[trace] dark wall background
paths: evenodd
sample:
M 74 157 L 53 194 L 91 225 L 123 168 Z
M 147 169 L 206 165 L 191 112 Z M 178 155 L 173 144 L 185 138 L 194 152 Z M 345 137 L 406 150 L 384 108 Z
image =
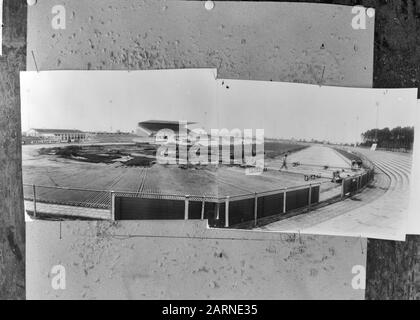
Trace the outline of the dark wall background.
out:
M 3 54 L 0 58 L 0 299 L 25 299 L 25 231 L 22 196 L 21 154 L 20 149 L 20 101 L 19 70 L 26 70 L 26 1 L 4 0 L 3 9 Z
M 21 177 L 20 130 L 19 70 L 26 70 L 26 0 L 4 0 L 3 25 L 3 55 L 0 59 L 0 299 L 25 299 L 24 284 L 25 271 L 24 266 L 25 246 Z M 419 87 L 420 81 L 420 0 L 398 0 L 362 1 L 341 0 L 337 1 L 296 1 L 352 5 L 360 4 L 376 8 L 374 71 L 374 87 Z M 406 242 L 368 240 L 366 299 L 415 299 L 420 297 L 420 267 L 419 258 L 420 236 L 408 236 Z

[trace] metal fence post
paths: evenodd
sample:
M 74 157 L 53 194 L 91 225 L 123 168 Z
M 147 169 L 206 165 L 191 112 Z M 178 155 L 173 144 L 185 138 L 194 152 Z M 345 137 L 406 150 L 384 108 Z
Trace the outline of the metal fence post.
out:
M 357 176 L 356 181 L 356 192 L 354 193 L 358 193 L 359 189 L 359 176 Z
M 256 227 L 257 223 L 257 217 L 258 211 L 257 213 L 258 207 L 258 200 L 257 196 L 258 197 L 256 192 L 255 191 L 254 200 L 254 224 Z
M 229 227 L 229 196 L 226 196 L 225 207 L 225 227 Z
M 220 205 L 219 198 L 216 203 L 215 208 L 216 212 L 215 212 L 216 214 L 216 218 L 214 219 L 219 220 L 219 213 Z
M 185 195 L 185 204 L 184 219 L 187 220 L 188 220 L 189 214 L 189 195 Z
M 205 195 L 202 199 L 201 215 L 201 220 L 205 219 L 204 218 L 205 208 Z
M 286 204 L 287 192 L 287 188 L 285 188 L 283 192 L 283 213 L 286 213 Z
M 318 203 L 320 202 L 321 196 L 320 198 L 321 192 L 321 184 L 319 184 L 318 187 Z
M 308 207 L 310 210 L 311 206 L 312 190 L 312 186 L 310 183 L 309 187 L 308 202 Z
M 115 195 L 114 191 L 110 191 L 111 201 L 111 220 L 114 221 L 115 221 Z
M 34 183 L 33 186 L 33 209 L 34 219 L 37 215 L 36 200 L 36 187 Z

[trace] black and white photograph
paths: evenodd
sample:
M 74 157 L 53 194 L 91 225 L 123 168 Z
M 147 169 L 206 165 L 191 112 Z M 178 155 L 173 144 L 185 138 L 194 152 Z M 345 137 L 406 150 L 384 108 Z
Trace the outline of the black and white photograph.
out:
M 122 72 L 118 71 L 22 73 L 22 93 L 23 181 L 26 212 L 31 219 L 101 219 L 106 220 L 207 219 L 210 227 L 249 229 L 401 239 L 405 238 L 405 222 L 408 216 L 409 182 L 417 102 L 417 89 L 356 89 L 274 82 L 215 79 L 216 69 L 192 70 L 177 70 Z
M 420 73 L 420 2 L 416 0 L 253 1 L 173 0 L 0 0 L 0 300 L 137 300 L 136 314 L 166 319 L 225 317 L 270 318 L 270 312 L 279 317 L 280 300 L 418 300 L 420 296 L 420 199 Z M 110 308 L 94 308 L 97 318 L 100 311 Z
M 308 198 L 306 193 L 300 203 L 304 213 L 287 218 L 289 209 L 286 202 L 286 209 L 273 218 L 278 222 L 269 221 L 274 217 L 260 223 L 260 230 L 356 236 L 401 240 L 405 239 L 409 203 L 410 181 L 415 125 L 418 120 L 417 99 L 417 89 L 368 89 L 344 88 L 285 83 L 231 80 L 218 80 L 221 87 L 219 102 L 222 114 L 221 119 L 228 119 L 231 127 L 264 127 L 265 137 L 264 173 L 247 184 L 242 182 L 236 186 L 253 192 L 259 179 L 270 179 L 272 183 L 287 190 L 297 185 L 311 186 L 317 191 Z M 279 140 L 285 144 L 280 153 L 276 154 Z M 221 168 L 223 178 L 230 174 Z M 270 185 L 266 182 L 263 191 Z M 281 216 L 286 212 L 286 220 Z M 229 125 L 225 121 L 221 126 Z

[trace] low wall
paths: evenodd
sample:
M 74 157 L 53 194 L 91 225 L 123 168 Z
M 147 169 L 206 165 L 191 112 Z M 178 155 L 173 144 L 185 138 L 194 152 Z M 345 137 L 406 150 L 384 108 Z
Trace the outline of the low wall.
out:
M 363 173 L 359 175 L 354 176 L 343 179 L 342 188 L 342 196 L 343 196 L 357 192 L 368 185 L 373 179 L 374 177 L 374 169 L 368 169 Z
M 263 193 L 246 195 L 229 198 L 217 198 L 209 199 L 197 197 L 167 196 L 170 198 L 164 198 L 164 196 L 143 195 L 133 194 L 131 196 L 115 194 L 114 203 L 114 220 L 121 220 L 173 219 L 208 219 L 210 227 L 226 227 L 245 222 L 254 221 L 257 219 L 274 215 L 283 214 L 292 210 L 303 208 L 319 202 L 320 185 L 309 186 L 294 188 L 290 190 L 285 189 Z
M 368 185 L 374 178 L 375 171 L 375 167 L 372 161 L 362 154 L 356 151 L 350 152 L 341 148 L 333 148 L 343 156 L 350 160 L 362 160 L 362 166 L 364 169 L 364 173 L 349 177 L 343 179 L 342 186 L 342 194 L 341 192 L 342 197 L 357 192 Z

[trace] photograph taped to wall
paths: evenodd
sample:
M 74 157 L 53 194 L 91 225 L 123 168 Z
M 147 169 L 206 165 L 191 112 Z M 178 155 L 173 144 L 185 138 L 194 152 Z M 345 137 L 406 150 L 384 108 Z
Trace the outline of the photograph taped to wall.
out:
M 414 129 L 417 117 L 417 89 L 368 89 L 333 87 L 287 83 L 218 79 L 217 102 L 221 127 L 238 128 L 264 128 L 264 169 L 261 175 L 242 175 L 236 188 L 226 187 L 230 193 L 245 189 L 249 192 L 267 192 L 270 184 L 275 184 L 285 192 L 296 185 L 307 186 L 300 193 L 292 196 L 290 206 L 286 203 L 281 213 L 259 220 L 257 226 L 260 230 L 355 236 L 401 240 L 405 239 L 405 229 L 409 199 L 409 178 L 411 169 Z M 218 172 L 227 183 L 233 174 L 231 168 L 221 168 Z M 273 203 L 273 194 L 270 199 L 260 198 L 262 215 L 266 215 L 268 202 Z M 225 186 L 219 182 L 219 195 Z M 308 186 L 316 189 L 309 193 Z M 282 200 L 279 194 L 277 202 Z
M 216 69 L 194 69 L 189 70 L 137 71 L 77 71 L 27 72 L 21 74 L 23 149 L 23 179 L 26 211 L 38 217 L 65 216 L 76 218 L 92 218 L 111 219 L 112 190 L 117 198 L 123 195 L 135 199 L 142 195 L 152 199 L 142 201 L 141 205 L 156 205 L 156 215 L 167 212 L 166 202 L 158 200 L 164 195 L 175 201 L 182 194 L 206 194 L 210 197 L 216 197 L 215 169 L 205 167 L 193 172 L 180 166 L 168 166 L 157 163 L 157 143 L 156 133 L 161 129 L 178 129 L 178 120 L 191 119 L 198 123 L 214 122 L 215 115 L 209 111 L 213 109 Z M 160 218 L 153 215 L 149 218 Z
M 216 69 L 195 70 L 133 71 L 102 71 L 22 72 L 23 175 L 26 212 L 33 218 L 142 220 L 147 219 L 207 219 L 210 227 L 255 229 L 265 231 L 311 233 L 397 239 L 404 239 L 416 105 L 416 89 L 358 89 L 274 82 L 216 79 Z

